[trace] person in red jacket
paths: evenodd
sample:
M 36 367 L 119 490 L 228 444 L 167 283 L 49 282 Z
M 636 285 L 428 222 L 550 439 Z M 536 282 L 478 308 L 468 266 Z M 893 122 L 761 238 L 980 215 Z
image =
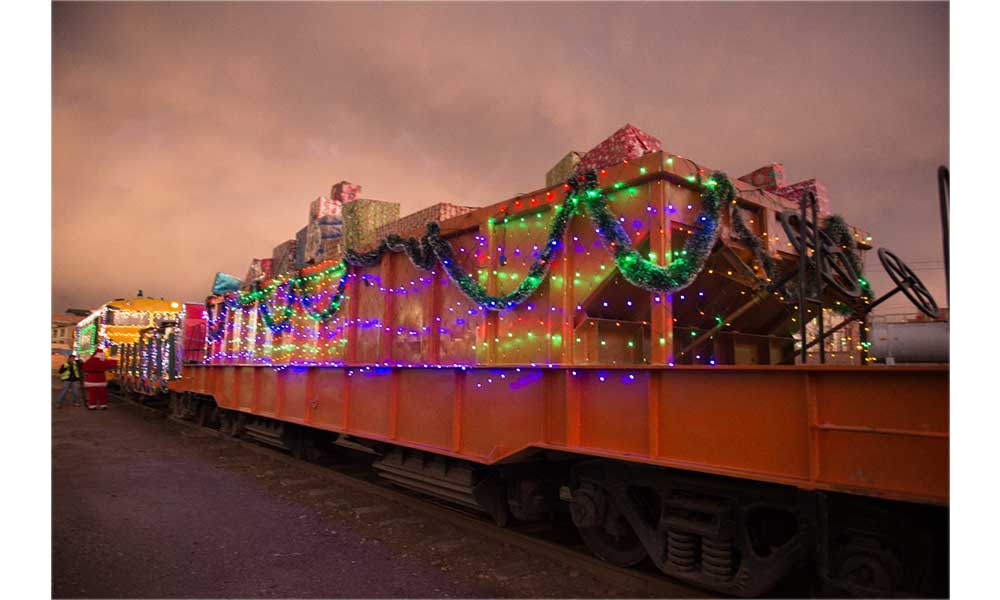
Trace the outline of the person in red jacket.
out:
M 105 372 L 116 366 L 116 361 L 106 359 L 103 350 L 99 350 L 83 363 L 84 385 L 87 395 L 88 410 L 102 409 L 107 410 L 107 385 Z

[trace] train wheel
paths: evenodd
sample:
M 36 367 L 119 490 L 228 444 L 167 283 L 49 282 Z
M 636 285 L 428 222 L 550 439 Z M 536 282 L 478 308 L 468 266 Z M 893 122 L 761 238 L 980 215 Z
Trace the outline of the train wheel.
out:
M 901 568 L 900 562 L 893 551 L 872 538 L 858 537 L 839 550 L 833 560 L 833 578 L 840 590 L 854 597 L 884 597 L 894 595 L 899 587 Z
M 618 566 L 627 567 L 639 564 L 647 558 L 648 554 L 634 530 L 603 489 L 591 482 L 586 481 L 572 494 L 571 513 L 574 523 L 588 548 L 595 555 L 605 561 Z

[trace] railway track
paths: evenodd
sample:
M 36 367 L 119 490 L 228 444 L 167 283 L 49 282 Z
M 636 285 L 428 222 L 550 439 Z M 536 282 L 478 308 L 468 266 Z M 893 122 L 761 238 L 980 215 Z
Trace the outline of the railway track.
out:
M 380 477 L 368 466 L 355 461 L 343 461 L 332 464 L 319 464 L 296 458 L 285 452 L 256 442 L 233 438 L 214 428 L 170 416 L 164 408 L 137 402 L 117 391 L 110 395 L 116 400 L 133 404 L 163 416 L 168 422 L 178 425 L 207 438 L 214 438 L 248 451 L 264 459 L 293 469 L 289 475 L 305 476 L 282 480 L 282 485 L 294 487 L 297 494 L 317 496 L 332 488 L 350 489 L 368 499 L 352 507 L 343 502 L 334 503 L 338 508 L 353 510 L 359 517 L 376 514 L 407 515 L 403 517 L 388 517 L 392 521 L 400 522 L 417 517 L 453 527 L 464 536 L 515 548 L 532 557 L 550 559 L 568 570 L 584 573 L 614 589 L 618 596 L 672 598 L 714 597 L 707 592 L 666 578 L 650 565 L 633 568 L 617 567 L 592 556 L 570 527 L 559 528 L 548 525 L 529 524 L 501 527 L 482 514 L 398 487 Z M 462 552 L 464 547 L 455 540 L 431 539 L 427 545 L 446 552 Z M 238 468 L 255 468 L 253 464 L 241 464 L 237 461 L 229 465 Z

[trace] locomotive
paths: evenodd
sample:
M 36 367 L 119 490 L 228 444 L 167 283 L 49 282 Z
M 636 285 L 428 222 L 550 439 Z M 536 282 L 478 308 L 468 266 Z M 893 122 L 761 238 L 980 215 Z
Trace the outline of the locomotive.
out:
M 563 182 L 346 250 L 343 256 L 257 281 L 251 289 L 210 296 L 203 305 L 186 304 L 181 318 L 122 351 L 119 374 L 126 391 L 167 395 L 174 414 L 302 455 L 339 443 L 364 447 L 374 454 L 377 473 L 401 486 L 485 512 L 498 522 L 544 520 L 566 511 L 594 555 L 622 567 L 652 562 L 663 574 L 716 592 L 742 596 L 764 595 L 792 573 L 808 569 L 822 586 L 840 595 L 947 594 L 949 401 L 947 364 L 878 365 L 867 352 L 870 312 L 888 297 L 901 291 L 929 316 L 939 309 L 921 281 L 893 252 L 878 251 L 896 287 L 877 297 L 860 270 L 872 236 L 831 213 L 823 189 L 814 182 L 786 187 L 774 179 L 774 166 L 736 179 L 646 143 L 640 152 L 607 159 L 607 152 L 588 153 Z

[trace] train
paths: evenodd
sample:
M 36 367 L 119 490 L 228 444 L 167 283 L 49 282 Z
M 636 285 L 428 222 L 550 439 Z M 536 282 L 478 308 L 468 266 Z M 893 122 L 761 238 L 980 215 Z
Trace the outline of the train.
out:
M 871 235 L 832 213 L 821 186 L 776 183 L 774 164 L 764 169 L 771 177 L 731 177 L 647 143 L 635 154 L 587 153 L 562 182 L 346 250 L 343 256 L 290 271 L 193 304 L 121 350 L 117 376 L 126 392 L 165 399 L 175 415 L 305 456 L 340 443 L 367 450 L 379 475 L 401 486 L 488 514 L 500 525 L 569 516 L 592 554 L 621 567 L 652 564 L 666 575 L 713 592 L 748 597 L 764 595 L 798 572 L 836 596 L 945 595 L 948 589 L 949 403 L 948 364 L 878 365 L 868 351 L 871 309 L 900 291 L 928 315 L 938 308 L 915 273 L 888 249 L 878 251 L 896 286 L 878 298 L 861 271 L 864 253 L 874 250 Z

